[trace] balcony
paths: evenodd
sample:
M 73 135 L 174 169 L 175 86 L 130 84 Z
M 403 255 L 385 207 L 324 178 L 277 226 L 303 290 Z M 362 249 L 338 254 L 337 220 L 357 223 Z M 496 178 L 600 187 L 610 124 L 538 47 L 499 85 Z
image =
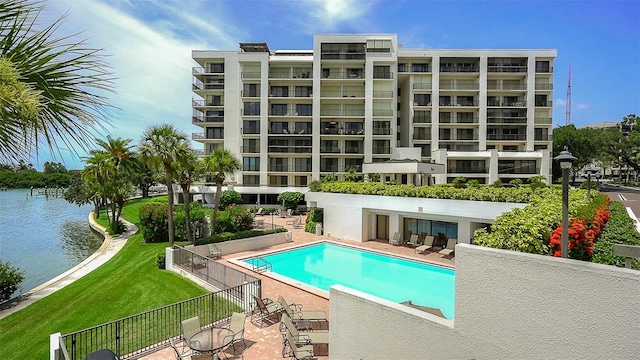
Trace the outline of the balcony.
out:
M 478 151 L 480 147 L 476 144 L 445 144 L 440 146 L 443 147 L 448 151 Z
M 196 124 L 197 123 L 220 123 L 224 122 L 224 116 L 210 116 L 198 115 L 194 115 L 192 118 L 192 123 Z
M 493 73 L 526 73 L 527 71 L 527 66 L 525 65 L 489 65 L 487 71 Z
M 322 79 L 364 79 L 364 73 L 363 69 L 358 71 L 339 71 L 323 72 L 322 75 Z
M 507 117 L 497 116 L 495 117 L 487 117 L 487 123 L 490 124 L 526 124 L 527 122 L 527 118 L 525 117 Z
M 517 168 L 510 164 L 506 165 L 499 164 L 498 169 L 498 173 L 501 174 L 531 174 L 531 175 L 540 173 L 540 168 L 538 167 L 534 167 L 528 166 L 521 168 Z
M 192 140 L 196 140 L 205 139 L 205 134 L 203 133 L 192 133 Z
M 534 141 L 553 141 L 553 136 L 551 135 L 540 135 L 536 134 L 535 136 L 534 134 Z
M 488 84 L 487 87 L 488 90 L 526 90 L 527 88 L 526 84 Z
M 363 154 L 364 152 L 364 147 L 362 146 L 355 146 L 357 147 L 349 146 L 345 146 L 345 154 Z
M 268 152 L 271 153 L 296 153 L 301 154 L 299 153 L 311 154 L 312 150 L 312 146 L 275 146 L 271 145 L 269 146 L 268 147 Z
M 432 83 L 414 83 L 413 85 L 413 89 L 416 90 L 431 90 L 432 88 Z
M 525 141 L 526 139 L 526 135 L 524 134 L 487 134 L 487 140 L 496 141 Z
M 322 52 L 321 55 L 321 59 L 324 60 L 364 60 L 366 57 L 366 53 L 352 52 L 354 53 L 338 52 L 340 53 L 330 52 Z
M 224 134 L 217 132 L 210 136 L 207 136 L 206 137 L 204 133 L 192 133 L 192 140 L 223 140 L 224 138 Z M 223 128 L 218 128 L 221 129 Z
M 476 134 L 440 134 L 439 136 L 439 140 L 444 141 L 477 141 L 480 135 Z
M 224 72 L 224 67 L 222 66 L 211 66 L 207 72 L 204 67 L 193 67 L 192 70 L 192 74 L 196 75 L 201 74 L 223 74 Z
M 454 66 L 441 66 L 440 68 L 440 72 L 447 72 L 464 73 L 468 73 L 479 72 L 479 66 L 477 65 L 458 65 Z
M 205 83 L 197 79 L 194 79 L 192 90 L 223 90 L 224 88 L 224 81 L 209 82 Z
M 337 164 L 333 165 L 322 165 L 321 163 L 320 168 L 320 172 L 333 173 L 338 172 L 338 166 Z
M 256 146 L 245 146 L 247 147 L 243 147 L 242 150 L 243 153 L 260 153 L 260 148 Z
M 390 135 L 391 133 L 391 128 L 373 128 L 373 135 Z
M 192 106 L 194 107 L 213 106 L 217 107 L 224 106 L 224 105 L 223 101 L 219 100 L 211 100 L 207 101 L 203 100 L 199 100 L 193 99 L 192 102 Z
M 393 114 L 393 110 L 389 109 L 373 109 L 373 116 L 392 116 Z
M 440 84 L 440 90 L 479 90 L 479 84 L 475 83 L 455 83 L 445 82 Z
M 440 101 L 439 106 L 444 107 L 477 107 L 478 105 L 477 101 L 455 101 L 453 102 L 441 102 Z
M 492 107 L 526 107 L 527 103 L 524 101 L 505 101 L 503 102 L 499 100 L 487 100 L 487 106 Z
M 535 101 L 535 106 L 538 107 L 551 107 L 553 106 L 552 101 Z
M 285 164 L 270 164 L 268 168 L 268 171 L 271 172 L 289 172 L 289 165 Z
M 390 154 L 390 147 L 384 147 L 374 146 L 372 150 L 372 153 L 375 154 Z
M 363 128 L 349 129 L 335 128 L 331 127 L 327 127 L 325 128 L 321 128 L 321 134 L 326 135 L 365 135 L 364 130 Z
M 242 130 L 242 134 L 260 134 L 260 127 L 243 127 Z
M 391 91 L 374 91 L 373 93 L 373 97 L 376 98 L 392 98 L 393 96 L 393 92 Z
M 431 140 L 431 132 L 429 131 L 430 132 L 422 133 L 421 132 L 415 133 L 413 135 L 413 140 Z
M 464 117 L 462 116 L 458 117 L 456 116 L 452 116 L 450 117 L 440 117 L 439 122 L 441 124 L 476 124 L 480 121 L 478 116 L 468 116 Z
M 244 79 L 260 79 L 261 77 L 261 73 L 259 72 L 242 72 L 241 77 Z
M 553 90 L 553 84 L 540 84 L 536 83 L 535 86 L 535 90 Z
M 321 107 L 320 116 L 342 116 L 363 117 L 366 110 L 362 109 L 322 109 Z
M 339 91 L 332 91 L 324 90 L 322 91 L 321 92 L 321 97 L 332 98 L 348 98 L 346 97 L 353 98 L 363 98 L 365 95 L 364 90 L 360 91 L 345 91 L 347 90 Z
M 269 74 L 269 78 L 272 79 L 308 79 L 312 78 L 312 73 L 309 71 L 294 71 L 292 72 L 288 70 L 286 71 L 271 71 Z
M 551 125 L 552 123 L 552 118 L 548 118 L 538 117 L 534 119 L 534 123 L 537 124 Z
M 320 152 L 321 153 L 333 153 L 337 154 L 341 153 L 341 149 L 338 147 L 330 146 L 322 147 L 321 145 Z
M 483 174 L 487 174 L 490 172 L 489 171 L 488 167 L 481 167 L 483 166 L 478 167 L 458 166 L 454 166 L 452 167 L 448 167 L 447 170 L 448 173 L 470 174 L 472 173 Z

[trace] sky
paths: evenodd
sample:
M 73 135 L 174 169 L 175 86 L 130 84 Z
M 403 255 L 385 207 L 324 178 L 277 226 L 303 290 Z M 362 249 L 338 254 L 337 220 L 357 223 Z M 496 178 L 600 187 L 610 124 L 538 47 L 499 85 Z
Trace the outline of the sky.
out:
M 56 35 L 77 34 L 94 48 L 102 49 L 115 75 L 115 94 L 109 95 L 109 100 L 117 109 L 110 113 L 111 122 L 98 137 L 110 136 L 132 139 L 136 144 L 147 127 L 168 122 L 188 134 L 202 130 L 191 123 L 191 99 L 192 67 L 198 66 L 191 58 L 191 50 L 239 50 L 239 42 L 266 42 L 271 50 L 313 49 L 313 34 L 358 33 L 395 33 L 404 49 L 556 49 L 558 54 L 554 64 L 554 127 L 564 125 L 569 67 L 572 72 L 571 80 L 572 102 L 571 121 L 578 127 L 602 121 L 617 122 L 630 113 L 640 114 L 640 1 L 479 1 L 465 0 L 441 1 L 399 0 L 218 0 L 47 0 L 41 20 L 45 22 L 66 14 L 66 18 Z M 62 162 L 68 169 L 81 169 L 83 152 L 64 148 L 54 156 L 43 150 L 31 162 L 39 170 L 46 161 Z M 194 148 L 202 147 L 194 142 Z

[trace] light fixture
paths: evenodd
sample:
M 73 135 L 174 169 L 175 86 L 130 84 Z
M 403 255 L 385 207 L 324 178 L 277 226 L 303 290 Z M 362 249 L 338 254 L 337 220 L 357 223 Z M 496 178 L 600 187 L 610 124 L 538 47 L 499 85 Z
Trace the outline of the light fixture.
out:
M 562 172 L 562 225 L 561 248 L 561 255 L 564 259 L 568 257 L 568 184 L 569 170 L 572 166 L 573 162 L 578 159 L 572 155 L 565 146 L 563 151 L 558 156 L 554 157 L 555 161 L 559 162 Z

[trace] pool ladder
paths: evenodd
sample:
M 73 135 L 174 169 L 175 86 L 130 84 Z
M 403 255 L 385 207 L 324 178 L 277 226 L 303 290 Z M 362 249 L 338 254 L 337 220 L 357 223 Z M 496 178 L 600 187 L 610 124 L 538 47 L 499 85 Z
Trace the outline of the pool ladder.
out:
M 251 262 L 252 264 L 252 271 L 260 273 L 264 271 L 272 271 L 272 264 L 263 258 L 259 256 L 253 258 Z

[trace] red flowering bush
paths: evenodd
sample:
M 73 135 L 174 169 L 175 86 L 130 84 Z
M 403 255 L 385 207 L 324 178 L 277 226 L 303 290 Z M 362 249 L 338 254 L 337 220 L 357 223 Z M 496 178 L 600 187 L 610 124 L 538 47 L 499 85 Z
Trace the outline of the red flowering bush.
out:
M 168 207 L 167 204 L 159 203 L 150 203 L 139 207 L 139 223 L 138 225 L 143 235 L 145 242 L 163 242 L 168 241 L 168 226 L 167 211 Z
M 610 203 L 610 199 L 607 195 L 598 202 L 596 198 L 591 204 L 596 204 L 597 208 L 589 206 L 578 216 L 573 218 L 568 227 L 568 247 L 569 249 L 568 258 L 590 261 L 593 255 L 593 244 L 600 235 L 603 228 L 610 216 L 609 207 Z M 561 222 L 553 232 L 549 240 L 550 250 L 554 256 L 559 257 L 562 255 L 561 247 L 562 227 Z

